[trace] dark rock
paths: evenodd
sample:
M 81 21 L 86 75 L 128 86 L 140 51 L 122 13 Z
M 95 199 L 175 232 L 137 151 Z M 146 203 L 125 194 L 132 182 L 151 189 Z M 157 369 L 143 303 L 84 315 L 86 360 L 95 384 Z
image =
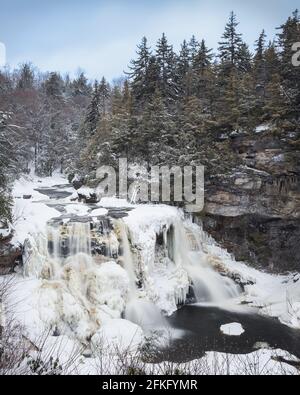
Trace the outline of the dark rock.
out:
M 78 193 L 78 197 L 80 202 L 83 202 L 87 204 L 95 204 L 99 202 L 99 198 L 98 198 L 96 193 L 92 193 L 88 195 L 84 195 L 80 193 Z
M 300 174 L 299 145 L 295 144 L 294 139 L 289 138 L 287 133 L 276 135 L 267 130 L 262 134 L 236 135 L 232 142 L 232 148 L 240 165 L 223 174 L 210 175 L 207 177 L 205 198 L 206 202 L 204 211 L 201 215 L 205 230 L 211 234 L 220 244 L 234 254 L 237 260 L 245 261 L 259 267 L 278 272 L 283 272 L 291 270 L 300 270 Z
M 11 273 L 14 269 L 18 262 L 18 260 L 22 260 L 22 247 L 13 245 L 10 243 L 6 241 L 0 241 L 0 275 L 5 275 Z
M 294 270 L 300 271 L 300 251 L 299 247 L 300 235 L 300 221 L 295 219 L 276 219 L 264 217 L 256 215 L 246 215 L 234 217 L 227 217 L 210 215 L 206 215 L 203 219 L 203 225 L 205 230 L 209 233 L 225 248 L 234 255 L 237 260 L 248 262 L 257 267 L 277 272 L 282 272 Z
M 72 182 L 72 184 L 75 190 L 79 190 L 80 188 L 84 186 L 84 179 L 82 178 L 78 179 L 74 179 Z
M 26 200 L 30 200 L 32 197 L 32 195 L 23 195 L 23 199 Z

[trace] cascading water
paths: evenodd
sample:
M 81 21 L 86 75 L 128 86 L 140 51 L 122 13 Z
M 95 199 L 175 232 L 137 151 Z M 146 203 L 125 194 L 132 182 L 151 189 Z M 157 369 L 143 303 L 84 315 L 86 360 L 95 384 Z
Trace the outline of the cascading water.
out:
M 207 261 L 207 255 L 203 253 L 203 244 L 206 241 L 200 239 L 200 228 L 195 229 L 192 225 L 187 230 L 182 222 L 176 221 L 173 226 L 173 240 L 172 245 L 174 261 L 178 265 L 182 265 L 187 272 L 191 281 L 196 300 L 199 303 L 207 302 L 220 303 L 239 295 L 239 288 L 231 279 L 223 277 L 217 272 L 210 267 Z
M 50 224 L 48 227 L 48 248 L 52 257 L 57 261 L 61 261 L 63 257 L 66 258 L 71 256 L 74 257 L 79 254 L 83 254 L 91 256 L 91 233 L 90 224 L 88 221 L 87 223 L 71 222 L 66 225 L 60 226 Z
M 120 318 L 122 314 L 130 321 L 142 327 L 145 332 L 171 329 L 163 314 L 170 315 L 181 305 L 185 303 L 191 285 L 197 302 L 202 303 L 206 302 L 219 303 L 238 295 L 238 288 L 233 281 L 221 275 L 211 267 L 209 259 L 214 259 L 206 250 L 207 242 L 201 228 L 183 220 L 180 212 L 175 209 L 156 217 L 156 208 L 153 217 L 142 218 L 142 223 L 138 218 L 131 222 L 124 219 L 115 220 L 109 217 L 95 219 L 83 218 L 77 221 L 62 218 L 54 220 L 48 224 L 47 233 L 33 238 L 31 256 L 25 266 L 24 273 L 36 276 L 44 281 L 40 292 L 46 297 L 41 299 L 48 306 L 48 298 L 53 298 L 55 313 L 48 324 L 52 327 L 70 328 L 82 339 L 88 338 L 101 326 L 102 314 L 114 318 Z
M 147 332 L 159 328 L 164 329 L 168 327 L 168 324 L 161 312 L 155 305 L 155 304 L 149 301 L 141 299 L 137 285 L 137 278 L 135 270 L 134 258 L 131 249 L 131 245 L 129 239 L 129 231 L 124 221 L 120 220 L 115 223 L 120 233 L 123 261 L 124 267 L 128 275 L 130 281 L 128 299 L 125 312 L 125 317 L 130 321 L 142 327 Z
M 130 301 L 138 297 L 137 282 L 137 277 L 135 273 L 134 259 L 132 253 L 128 235 L 128 230 L 125 224 L 122 220 L 118 220 L 116 224 L 120 233 L 122 252 L 124 268 L 128 274 L 130 282 L 129 299 Z
M 71 256 L 75 256 L 80 253 L 82 253 L 90 256 L 91 254 L 91 233 L 90 224 L 89 222 L 87 223 L 75 223 L 71 224 L 69 228 L 70 232 L 69 236 L 70 244 L 70 254 Z

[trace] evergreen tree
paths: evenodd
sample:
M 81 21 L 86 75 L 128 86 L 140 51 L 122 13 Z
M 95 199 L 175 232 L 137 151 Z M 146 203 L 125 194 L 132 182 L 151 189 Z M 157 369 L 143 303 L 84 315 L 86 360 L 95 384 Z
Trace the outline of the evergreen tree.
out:
M 90 87 L 88 83 L 88 80 L 83 72 L 82 71 L 79 75 L 70 85 L 71 94 L 76 97 L 77 96 L 89 96 L 89 95 L 91 91 Z
M 242 78 L 240 84 L 239 111 L 239 115 L 238 124 L 243 130 L 247 130 L 250 132 L 257 126 L 260 124 L 261 109 L 264 104 L 258 100 L 256 93 L 256 86 L 255 79 L 251 73 L 245 73 Z
M 100 103 L 99 86 L 97 81 L 95 81 L 94 85 L 91 99 L 87 109 L 85 119 L 83 125 L 81 129 L 81 135 L 83 139 L 87 139 L 91 136 L 94 135 L 100 118 Z
M 24 90 L 32 90 L 34 87 L 34 72 L 32 67 L 31 64 L 27 63 L 25 63 L 25 64 L 21 66 L 20 74 L 19 78 L 17 82 L 17 89 Z
M 281 78 L 279 74 L 273 74 L 270 80 L 266 86 L 266 96 L 265 105 L 263 109 L 263 113 L 262 120 L 266 122 L 266 121 L 271 122 L 278 125 L 284 118 L 287 110 L 286 103 L 286 98 L 283 91 L 282 86 L 282 82 Z
M 141 109 L 145 102 L 148 94 L 147 77 L 148 71 L 151 55 L 151 51 L 148 45 L 147 38 L 143 37 L 141 44 L 137 48 L 137 60 L 132 60 L 129 67 L 130 71 L 131 72 L 127 73 L 131 82 L 132 94 L 134 104 L 137 109 Z
M 240 25 L 237 21 L 236 15 L 232 12 L 231 12 L 227 26 L 226 24 L 224 35 L 222 36 L 222 40 L 219 44 L 219 57 L 221 61 L 225 68 L 229 68 L 230 71 L 233 68 L 238 68 L 240 59 L 241 47 L 243 43 L 242 38 L 242 34 L 238 33 L 237 28 Z
M 242 73 L 248 73 L 251 71 L 252 67 L 252 57 L 251 53 L 247 44 L 243 43 L 242 43 L 239 50 L 238 57 L 238 70 Z
M 266 80 L 266 61 L 265 57 L 266 43 L 266 36 L 264 29 L 255 43 L 254 68 L 254 73 L 256 80 L 256 82 L 264 85 Z
M 64 86 L 63 80 L 59 74 L 55 72 L 51 72 L 47 80 L 45 82 L 45 91 L 47 96 L 52 99 L 62 99 Z
M 193 85 L 192 94 L 202 100 L 198 103 L 201 105 L 201 110 L 206 112 L 211 110 L 211 108 L 209 109 L 211 101 L 211 97 L 213 93 L 214 89 L 214 78 L 212 66 L 212 62 L 213 58 L 212 49 L 209 49 L 206 45 L 205 40 L 202 40 L 199 49 L 198 53 L 195 57 L 193 67 Z
M 275 74 L 279 74 L 280 72 L 280 62 L 279 55 L 276 49 L 276 46 L 274 42 L 269 42 L 267 49 L 266 49 L 264 54 L 266 66 L 266 82 L 270 82 Z
M 110 94 L 110 87 L 105 78 L 103 77 L 99 85 L 98 90 L 99 102 L 99 106 L 100 116 L 106 116 L 106 115 L 108 111 L 109 102 Z
M 172 149 L 169 147 L 174 147 L 175 129 L 175 125 L 174 120 L 167 107 L 159 90 L 157 90 L 151 102 L 148 103 L 137 125 L 137 132 L 134 143 L 138 153 L 150 165 L 160 164 L 168 161 L 172 155 Z
M 196 57 L 198 53 L 199 49 L 199 43 L 194 35 L 193 35 L 190 41 L 188 46 L 189 50 L 190 60 L 190 65 L 193 65 Z
M 171 45 L 169 45 L 165 34 L 164 33 L 157 43 L 156 57 L 160 72 L 159 89 L 162 95 L 168 104 L 174 101 L 178 96 L 179 91 L 177 82 L 178 80 L 176 65 L 177 61 L 176 56 Z
M 221 71 L 218 76 L 217 84 L 218 86 L 218 92 L 216 102 L 216 106 L 217 120 L 222 132 L 227 131 L 231 131 L 239 128 L 238 121 L 240 117 L 240 79 L 237 73 L 233 72 L 228 76 Z
M 282 79 L 282 87 L 288 106 L 289 117 L 295 117 L 300 118 L 300 68 L 294 66 L 291 60 L 293 55 L 292 47 L 294 43 L 300 42 L 300 16 L 298 10 L 296 10 L 291 17 L 288 18 L 287 22 L 280 27 L 280 33 L 278 34 L 279 44 L 281 50 L 280 57 L 281 55 L 280 70 L 283 81 Z
M 188 44 L 186 40 L 184 40 L 181 46 L 181 48 L 177 61 L 177 78 L 179 93 L 181 98 L 185 98 L 191 94 L 191 78 L 190 57 L 190 53 Z
M 194 59 L 193 65 L 193 69 L 199 74 L 202 75 L 205 73 L 206 69 L 210 67 L 212 63 L 213 58 L 212 49 L 209 49 L 206 45 L 205 40 L 202 40 L 200 45 L 199 50 Z

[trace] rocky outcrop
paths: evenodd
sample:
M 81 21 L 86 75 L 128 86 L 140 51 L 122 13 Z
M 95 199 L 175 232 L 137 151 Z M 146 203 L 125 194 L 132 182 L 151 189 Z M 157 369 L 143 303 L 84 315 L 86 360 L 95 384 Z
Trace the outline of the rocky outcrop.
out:
M 206 187 L 206 201 L 205 212 L 202 218 L 205 230 L 209 232 L 223 246 L 233 253 L 237 259 L 248 261 L 254 265 L 276 271 L 300 270 L 300 251 L 298 246 L 300 239 L 300 174 L 299 135 L 292 133 L 281 136 L 275 136 L 270 130 L 258 135 L 233 136 L 231 142 L 234 155 L 238 158 L 240 165 L 229 173 L 217 175 L 208 179 Z
M 5 239 L 7 240 L 0 240 L 0 275 L 5 275 L 13 271 L 18 262 L 22 257 L 22 248 L 21 246 L 17 246 L 10 243 L 10 239 Z

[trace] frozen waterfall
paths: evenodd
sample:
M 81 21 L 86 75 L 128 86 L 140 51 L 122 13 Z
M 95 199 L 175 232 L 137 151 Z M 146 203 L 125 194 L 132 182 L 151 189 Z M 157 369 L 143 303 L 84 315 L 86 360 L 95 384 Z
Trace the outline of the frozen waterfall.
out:
M 89 338 L 107 318 L 125 318 L 139 325 L 146 331 L 157 328 L 164 328 L 168 325 L 163 315 L 170 315 L 187 302 L 220 304 L 238 296 L 240 291 L 238 285 L 232 280 L 215 270 L 222 263 L 221 249 L 212 242 L 200 227 L 185 219 L 181 211 L 175 208 L 163 206 L 136 208 L 120 219 L 115 219 L 107 215 L 98 219 L 85 217 L 80 220 L 65 221 L 60 218 L 49 222 L 45 234 L 31 235 L 28 239 L 25 253 L 27 258 L 24 267 L 25 275 L 41 279 L 39 304 L 45 303 L 55 311 L 49 316 L 44 314 L 45 308 L 39 306 L 41 318 L 52 328 L 59 328 L 63 331 L 72 329 L 80 339 Z

